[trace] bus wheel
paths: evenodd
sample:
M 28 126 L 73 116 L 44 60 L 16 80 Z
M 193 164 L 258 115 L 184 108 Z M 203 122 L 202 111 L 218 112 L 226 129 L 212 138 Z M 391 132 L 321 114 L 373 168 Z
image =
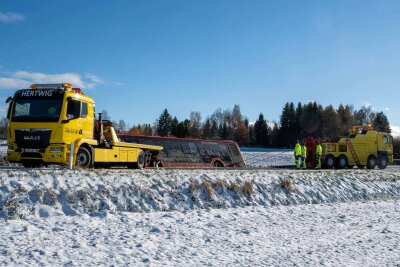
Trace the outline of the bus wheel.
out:
M 224 167 L 223 163 L 219 161 L 215 161 L 214 163 L 214 167 L 220 168 L 218 167 Z
M 346 156 L 344 155 L 340 155 L 338 159 L 337 158 L 336 166 L 338 169 L 342 169 L 346 168 L 348 164 L 348 160 Z
M 371 155 L 368 157 L 367 164 L 367 168 L 370 169 L 374 169 L 376 167 L 377 161 L 375 156 Z
M 145 164 L 145 155 L 143 151 L 140 151 L 137 158 L 137 162 L 127 164 L 128 169 L 129 168 L 136 169 L 143 169 Z
M 377 164 L 379 169 L 384 169 L 386 168 L 388 164 L 388 160 L 387 155 L 381 154 L 378 158 L 378 164 Z
M 332 155 L 327 155 L 324 162 L 325 168 L 330 169 L 332 169 L 335 165 L 335 157 Z
M 84 147 L 81 146 L 78 150 L 76 157 L 76 164 L 77 166 L 86 168 L 90 166 L 91 162 L 91 155 L 88 149 Z

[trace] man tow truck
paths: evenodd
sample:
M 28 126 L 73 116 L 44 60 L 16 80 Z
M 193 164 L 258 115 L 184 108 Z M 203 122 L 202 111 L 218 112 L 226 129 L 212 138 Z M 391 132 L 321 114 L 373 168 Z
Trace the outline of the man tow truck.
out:
M 59 84 L 32 84 L 29 89 L 22 89 L 15 92 L 14 96 L 7 99 L 6 103 L 9 103 L 7 118 L 9 122 L 7 133 L 8 146 L 7 158 L 10 162 L 19 163 L 26 167 L 36 167 L 49 164 L 60 164 L 64 165 L 71 164 L 81 167 L 124 165 L 130 168 L 142 168 L 154 158 L 164 147 L 140 144 L 133 144 L 120 142 L 110 121 L 101 120 L 101 112 L 97 121 L 95 114 L 95 103 L 92 98 L 84 94 L 79 88 L 74 88 L 69 82 Z

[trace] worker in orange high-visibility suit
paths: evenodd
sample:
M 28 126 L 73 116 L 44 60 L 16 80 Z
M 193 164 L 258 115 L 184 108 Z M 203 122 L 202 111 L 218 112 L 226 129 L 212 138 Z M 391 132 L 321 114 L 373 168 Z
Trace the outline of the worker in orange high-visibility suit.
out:
M 294 157 L 295 155 L 296 168 L 299 169 L 300 167 L 301 150 L 301 147 L 299 142 L 298 140 L 294 148 Z
M 301 150 L 301 156 L 302 168 L 305 169 L 306 169 L 306 163 L 307 149 L 304 143 L 302 143 Z

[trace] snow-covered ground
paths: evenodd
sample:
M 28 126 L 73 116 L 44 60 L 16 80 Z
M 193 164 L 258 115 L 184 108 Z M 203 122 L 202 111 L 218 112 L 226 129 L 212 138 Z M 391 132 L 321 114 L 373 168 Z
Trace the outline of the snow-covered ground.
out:
M 396 200 L 326 204 L 201 210 L 182 212 L 123 213 L 109 214 L 104 217 L 91 217 L 87 215 L 69 216 L 54 213 L 43 217 L 32 216 L 24 220 L 13 220 L 1 223 L 0 258 L 0 265 L 31 265 L 100 266 L 230 266 L 398 266 L 400 258 L 400 202 Z
M 69 265 L 149 265 L 153 266 L 224 265 L 273 265 L 277 266 L 298 265 L 396 266 L 400 260 L 400 168 L 394 167 L 383 170 L 304 170 L 238 170 L 220 169 L 198 170 L 154 169 L 137 170 L 119 169 L 69 170 L 58 167 L 38 169 L 25 169 L 14 165 L 0 167 L 0 265 Z M 294 164 L 292 151 L 245 152 L 246 162 L 254 166 L 273 166 Z
M 280 150 L 276 149 L 268 151 L 246 152 L 242 152 L 242 154 L 247 166 L 256 167 L 262 167 L 283 166 L 294 166 L 295 162 L 294 158 L 293 151 L 289 150 Z

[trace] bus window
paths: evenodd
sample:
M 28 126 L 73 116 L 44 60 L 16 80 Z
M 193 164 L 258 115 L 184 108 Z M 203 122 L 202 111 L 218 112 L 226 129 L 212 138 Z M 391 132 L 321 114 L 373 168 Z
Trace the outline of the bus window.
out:
M 199 153 L 198 152 L 198 150 L 195 143 L 188 143 L 190 151 L 190 153 L 195 154 Z
M 219 144 L 219 148 L 220 154 L 224 157 L 230 157 L 229 152 L 229 151 L 226 144 L 222 143 Z

